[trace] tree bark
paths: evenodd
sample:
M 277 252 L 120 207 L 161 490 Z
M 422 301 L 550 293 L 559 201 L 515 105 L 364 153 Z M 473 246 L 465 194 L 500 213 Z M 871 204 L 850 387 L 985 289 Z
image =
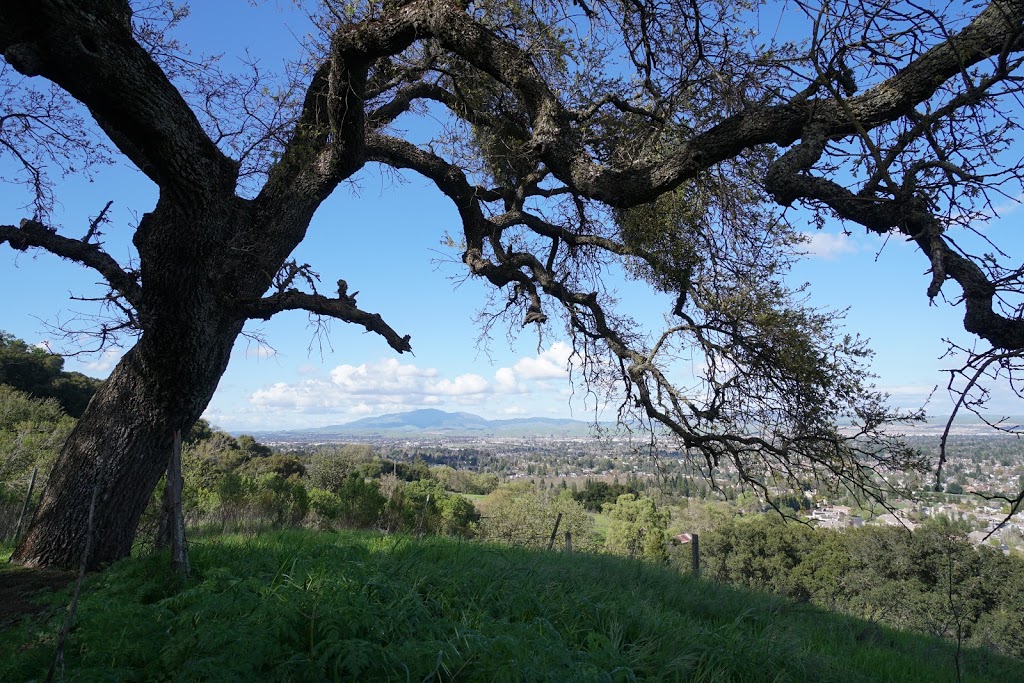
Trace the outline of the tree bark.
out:
M 57 458 L 33 523 L 11 559 L 28 566 L 75 567 L 81 558 L 86 539 L 88 502 L 94 483 L 99 482 L 93 541 L 86 566 L 92 571 L 129 554 L 140 517 L 166 468 L 175 430 L 187 433 L 207 406 L 227 366 L 233 344 L 245 323 L 233 296 L 265 291 L 272 276 L 257 277 L 251 262 L 233 261 L 213 244 L 228 234 L 239 213 L 233 195 L 226 201 L 183 202 L 162 197 L 155 210 L 143 218 L 135 237 L 142 266 L 139 314 L 144 330 L 135 346 L 126 353 L 87 408 Z
M 94 523 L 94 542 L 86 565 L 90 571 L 129 555 L 140 518 L 167 464 L 175 429 L 188 430 L 204 410 L 227 364 L 231 348 L 241 327 L 239 323 L 213 340 L 205 358 L 197 358 L 183 351 L 174 358 L 154 357 L 153 345 L 146 337 L 126 355 L 89 406 L 59 455 L 32 525 L 11 559 L 27 566 L 70 567 L 76 566 L 86 542 L 88 503 L 94 483 L 99 481 L 98 501 Z M 192 378 L 186 385 L 177 379 L 176 367 L 190 366 Z

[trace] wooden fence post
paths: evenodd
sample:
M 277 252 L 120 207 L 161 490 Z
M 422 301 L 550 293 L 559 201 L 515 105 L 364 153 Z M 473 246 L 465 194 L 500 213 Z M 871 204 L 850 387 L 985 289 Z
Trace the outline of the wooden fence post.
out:
M 172 560 L 172 569 L 186 577 L 190 576 L 190 565 L 187 552 L 182 502 L 183 480 L 181 470 L 181 462 L 182 440 L 180 430 L 175 430 L 174 435 L 171 455 L 168 467 L 166 487 L 165 491 L 171 506 L 169 523 L 170 529 Z
M 553 546 L 562 516 L 562 512 L 558 512 L 555 524 L 551 534 L 547 548 L 550 551 L 553 547 Z
M 699 537 L 697 533 L 693 533 L 691 536 L 692 564 L 692 570 L 694 578 L 700 579 L 700 568 L 699 545 Z
M 564 535 L 565 539 L 565 550 L 568 554 L 572 552 L 572 539 L 570 531 L 566 531 Z
M 29 507 L 38 471 L 38 467 L 34 467 L 33 472 L 31 476 L 30 483 L 19 517 L 13 542 L 16 547 L 20 537 L 21 531 L 26 514 Z

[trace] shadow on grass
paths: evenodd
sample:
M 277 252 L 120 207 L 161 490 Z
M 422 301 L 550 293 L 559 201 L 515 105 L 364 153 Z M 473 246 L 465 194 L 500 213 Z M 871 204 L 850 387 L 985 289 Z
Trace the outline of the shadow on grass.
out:
M 610 680 L 747 681 L 956 681 L 953 645 L 934 639 L 898 632 L 781 599 L 691 579 L 662 568 L 608 556 L 536 552 L 436 538 L 423 539 L 369 534 L 289 531 L 253 536 L 205 536 L 192 543 L 193 580 L 183 583 L 169 575 L 167 554 L 128 559 L 88 579 L 66 655 L 69 678 L 117 680 L 518 680 L 587 681 Z M 0 680 L 27 680 L 45 673 L 58 625 L 52 620 L 30 622 L 8 632 L 0 649 Z M 965 681 L 1020 681 L 1021 662 L 971 649 L 964 654 Z

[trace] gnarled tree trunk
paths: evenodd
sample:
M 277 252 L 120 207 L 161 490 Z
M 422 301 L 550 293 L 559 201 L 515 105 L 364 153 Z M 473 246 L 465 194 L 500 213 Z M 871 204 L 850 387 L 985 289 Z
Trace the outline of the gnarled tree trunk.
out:
M 94 483 L 100 481 L 92 549 L 87 568 L 96 569 L 130 553 L 140 517 L 166 468 L 175 430 L 187 432 L 205 409 L 227 364 L 232 346 L 241 328 L 240 322 L 218 329 L 214 325 L 202 356 L 194 354 L 195 345 L 181 338 L 177 353 L 170 354 L 166 344 L 153 343 L 147 334 L 120 362 L 102 389 L 97 393 L 60 454 L 32 524 L 12 559 L 25 565 L 71 567 L 78 563 L 86 540 L 88 503 Z

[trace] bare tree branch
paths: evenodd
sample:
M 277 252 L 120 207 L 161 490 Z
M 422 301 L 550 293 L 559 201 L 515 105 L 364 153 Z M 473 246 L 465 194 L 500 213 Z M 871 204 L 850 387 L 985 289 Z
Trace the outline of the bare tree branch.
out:
M 235 187 L 238 164 L 226 157 L 204 132 L 193 112 L 150 54 L 132 37 L 130 5 L 116 0 L 91 0 L 87 2 L 23 3 L 0 1 L 0 52 L 13 67 L 26 76 L 44 76 L 87 105 L 94 118 L 118 148 L 160 187 L 205 196 L 215 187 Z
M 291 289 L 254 301 L 239 302 L 239 311 L 245 318 L 252 319 L 256 318 L 267 320 L 275 314 L 289 310 L 304 310 L 317 315 L 326 316 L 347 322 L 361 325 L 369 332 L 373 332 L 382 336 L 397 353 L 411 352 L 410 335 L 400 336 L 387 324 L 379 314 L 369 313 L 358 308 L 355 303 L 355 296 L 347 293 L 347 286 L 343 285 L 344 281 L 339 281 L 339 297 L 331 298 L 318 294 L 310 294 Z
M 17 227 L 9 225 L 0 225 L 0 245 L 6 242 L 13 250 L 24 251 L 30 248 L 39 248 L 58 256 L 92 268 L 105 278 L 111 287 L 142 314 L 142 292 L 137 276 L 127 272 L 110 256 L 95 243 L 87 241 L 95 231 L 91 228 L 84 240 L 71 239 L 62 236 L 37 221 L 25 219 Z

